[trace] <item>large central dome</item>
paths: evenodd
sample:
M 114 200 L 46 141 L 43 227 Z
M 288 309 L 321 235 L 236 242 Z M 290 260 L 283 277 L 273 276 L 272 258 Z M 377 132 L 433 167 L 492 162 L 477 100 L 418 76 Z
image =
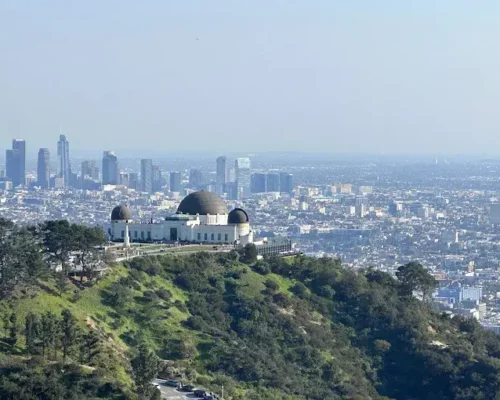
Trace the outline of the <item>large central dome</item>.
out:
M 223 200 L 213 193 L 205 191 L 198 191 L 190 194 L 182 200 L 177 210 L 178 213 L 193 215 L 199 214 L 202 215 L 208 215 L 227 214 L 227 207 Z

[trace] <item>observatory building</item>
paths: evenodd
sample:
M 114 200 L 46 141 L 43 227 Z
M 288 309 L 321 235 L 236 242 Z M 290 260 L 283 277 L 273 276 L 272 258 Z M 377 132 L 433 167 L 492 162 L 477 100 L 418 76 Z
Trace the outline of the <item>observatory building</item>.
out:
M 182 200 L 175 214 L 166 217 L 163 221 L 146 223 L 134 222 L 131 210 L 127 205 L 119 205 L 112 210 L 111 217 L 111 222 L 108 233 L 112 241 L 125 241 L 128 232 L 130 242 L 158 242 L 162 241 L 175 242 L 227 244 L 234 244 L 245 245 L 253 242 L 253 233 L 251 229 L 247 212 L 240 208 L 235 209 L 228 213 L 226 203 L 214 193 L 205 191 L 198 191 L 190 194 Z

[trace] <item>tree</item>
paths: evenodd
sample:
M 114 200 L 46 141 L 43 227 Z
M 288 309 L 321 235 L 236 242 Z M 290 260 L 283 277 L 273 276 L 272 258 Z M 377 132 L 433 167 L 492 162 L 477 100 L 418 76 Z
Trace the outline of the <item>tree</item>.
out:
M 155 354 L 143 344 L 139 346 L 137 356 L 132 359 L 131 364 L 132 365 L 135 382 L 139 392 L 142 396 L 147 397 L 152 394 L 154 388 L 151 383 L 159 371 L 159 361 Z
M 9 337 L 11 346 L 14 347 L 17 343 L 17 328 L 18 330 L 17 321 L 17 315 L 13 312 L 10 316 L 10 332 Z
M 48 221 L 41 225 L 41 229 L 43 233 L 43 243 L 50 260 L 55 268 L 56 267 L 60 266 L 64 274 L 67 275 L 69 271 L 70 252 L 75 250 L 75 239 L 74 230 L 68 221 L 64 220 L 59 220 L 57 221 Z
M 2 318 L 4 333 L 5 337 L 8 337 L 10 330 L 10 314 L 5 313 Z
M 253 263 L 257 261 L 257 255 L 258 255 L 256 246 L 252 243 L 246 244 L 242 251 L 242 259 L 241 257 L 242 262 L 249 264 Z
M 42 348 L 42 356 L 45 357 L 46 351 L 50 354 L 50 349 L 54 349 L 54 354 L 56 351 L 55 345 L 56 343 L 56 339 L 58 328 L 57 326 L 58 322 L 56 316 L 51 312 L 49 311 L 43 315 L 42 315 L 40 327 L 40 336 Z
M 39 234 L 34 230 L 30 228 L 22 228 L 16 227 L 12 222 L 0 219 L 0 298 L 5 298 L 10 294 L 16 285 L 24 285 L 35 282 L 38 277 L 47 269 L 43 261 Z
M 421 292 L 424 301 L 428 299 L 437 286 L 437 282 L 427 271 L 421 264 L 415 262 L 411 262 L 398 268 L 396 275 L 400 283 L 400 293 L 404 296 L 411 296 L 414 291 Z
M 81 225 L 75 225 L 72 229 L 74 231 L 76 242 L 76 248 L 78 251 L 78 261 L 82 268 L 82 279 L 84 274 L 88 280 L 92 280 L 96 278 L 96 269 L 103 261 L 105 253 L 98 248 L 106 242 L 106 236 L 104 231 L 98 227 L 88 227 Z
M 400 291 L 403 296 L 411 296 L 414 291 L 421 292 L 423 301 L 428 299 L 438 284 L 434 277 L 428 273 L 426 269 L 420 264 L 415 262 L 411 262 L 398 268 L 396 275 L 400 283 Z
M 61 312 L 62 317 L 60 333 L 61 333 L 61 342 L 63 354 L 63 361 L 65 361 L 67 356 L 72 352 L 73 348 L 76 344 L 77 332 L 76 320 L 72 314 L 69 310 L 66 309 Z
M 62 271 L 58 272 L 55 272 L 54 276 L 55 278 L 55 285 L 59 292 L 59 296 L 61 296 L 65 293 L 67 292 L 68 288 L 67 279 L 67 275 Z
M 80 363 L 91 363 L 94 359 L 100 352 L 100 341 L 98 333 L 92 329 L 83 336 L 80 345 Z
M 40 331 L 40 322 L 37 316 L 30 312 L 26 315 L 25 324 L 25 332 L 24 330 L 26 341 L 26 345 L 28 354 L 33 354 L 35 347 L 37 338 L 38 339 Z

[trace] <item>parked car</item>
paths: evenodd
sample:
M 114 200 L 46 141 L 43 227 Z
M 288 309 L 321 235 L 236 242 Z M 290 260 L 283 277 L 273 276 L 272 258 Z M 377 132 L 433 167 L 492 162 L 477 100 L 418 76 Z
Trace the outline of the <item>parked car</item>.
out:
M 194 395 L 198 397 L 205 398 L 206 395 L 207 397 L 207 393 L 206 391 L 201 389 L 196 389 L 198 390 L 194 390 Z
M 195 389 L 195 387 L 191 385 L 185 385 L 180 388 L 180 390 L 184 392 L 193 392 Z
M 172 387 L 179 388 L 183 385 L 179 382 L 181 381 L 173 380 L 166 380 L 164 383 L 165 387 L 166 386 Z

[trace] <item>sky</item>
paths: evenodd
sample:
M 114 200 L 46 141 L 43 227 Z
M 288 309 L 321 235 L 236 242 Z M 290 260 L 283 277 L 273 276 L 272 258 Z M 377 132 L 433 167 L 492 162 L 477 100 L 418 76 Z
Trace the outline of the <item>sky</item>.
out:
M 84 0 L 1 0 L 0 5 L 0 153 L 9 146 L 13 137 L 26 139 L 28 151 L 34 156 L 39 147 L 55 148 L 59 133 L 67 134 L 73 152 L 113 150 L 119 154 L 143 156 L 185 151 L 217 153 L 287 151 L 334 153 L 418 154 L 471 153 L 500 155 L 500 53 L 497 48 L 500 35 L 500 5 L 499 1 L 427 0 L 414 1 L 388 0 L 250 0 L 246 1 L 198 0 Z

